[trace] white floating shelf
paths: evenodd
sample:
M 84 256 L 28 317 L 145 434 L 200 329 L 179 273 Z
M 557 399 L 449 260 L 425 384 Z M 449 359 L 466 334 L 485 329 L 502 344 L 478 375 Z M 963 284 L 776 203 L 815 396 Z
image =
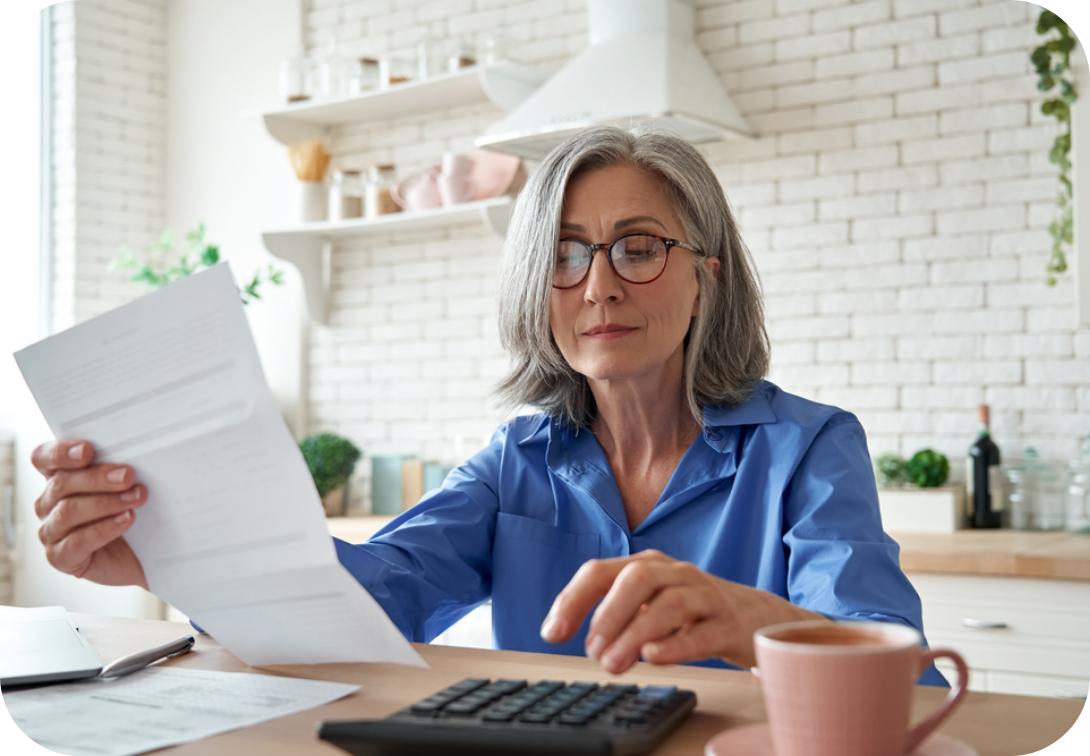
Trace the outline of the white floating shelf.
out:
M 427 80 L 401 84 L 342 99 L 319 101 L 307 101 L 263 114 L 264 122 L 269 133 L 283 144 L 290 145 L 321 135 L 330 127 L 353 123 L 365 123 L 489 101 L 506 110 L 514 108 L 542 84 L 547 77 L 545 73 L 516 63 L 506 62 L 487 66 L 473 66 Z
M 363 237 L 394 233 L 398 231 L 417 231 L 444 228 L 459 224 L 482 222 L 498 235 L 505 234 L 513 201 L 513 197 L 504 196 L 423 211 L 395 213 L 372 219 L 352 219 L 335 222 L 313 222 L 294 227 L 268 231 L 262 234 L 264 245 L 271 254 L 296 266 L 302 275 L 309 311 L 314 319 L 323 324 L 328 322 L 327 302 L 330 276 L 329 259 L 332 239 L 346 237 Z

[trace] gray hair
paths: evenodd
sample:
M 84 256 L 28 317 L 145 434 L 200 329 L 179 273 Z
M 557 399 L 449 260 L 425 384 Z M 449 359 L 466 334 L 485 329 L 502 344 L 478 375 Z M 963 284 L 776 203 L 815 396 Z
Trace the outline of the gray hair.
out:
M 703 423 L 703 406 L 739 406 L 768 371 L 769 347 L 759 286 L 749 252 L 743 243 L 721 186 L 701 153 L 681 138 L 659 134 L 634 134 L 617 128 L 604 127 L 585 130 L 550 152 L 530 177 L 517 198 L 504 244 L 498 303 L 500 343 L 513 358 L 513 370 L 497 385 L 496 394 L 507 410 L 529 404 L 577 429 L 589 426 L 597 408 L 586 377 L 573 370 L 556 345 L 550 326 L 550 296 L 563 202 L 567 184 L 579 174 L 616 165 L 637 166 L 660 179 L 684 227 L 688 242 L 698 249 L 690 255 L 698 278 L 700 297 L 698 312 L 686 338 L 684 380 L 687 401 L 696 421 Z M 710 256 L 720 260 L 718 279 L 712 278 L 703 262 Z

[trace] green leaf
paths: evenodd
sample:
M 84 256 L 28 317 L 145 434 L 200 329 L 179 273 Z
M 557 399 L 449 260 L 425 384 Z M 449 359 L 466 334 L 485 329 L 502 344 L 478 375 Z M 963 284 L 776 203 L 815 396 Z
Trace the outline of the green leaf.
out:
M 153 252 L 157 257 L 167 252 L 172 251 L 175 245 L 175 239 L 173 229 L 165 229 L 158 240 L 152 246 Z
M 1031 61 L 1038 69 L 1049 66 L 1051 61 L 1051 56 L 1046 47 L 1042 46 L 1034 49 L 1030 57 Z
M 219 260 L 219 251 L 218 247 L 211 245 L 207 245 L 201 254 L 201 262 L 206 266 L 210 267 L 216 264 Z
M 1060 20 L 1056 14 L 1048 10 L 1043 10 L 1039 17 L 1036 29 L 1038 34 L 1043 34 L 1055 27 Z
M 930 449 L 924 449 L 916 452 L 906 465 L 906 471 L 910 482 L 919 487 L 939 487 L 948 479 L 950 469 L 948 459 L 940 453 Z
M 202 220 L 198 224 L 197 228 L 187 233 L 186 238 L 192 248 L 196 248 L 201 245 L 205 232 L 205 226 Z

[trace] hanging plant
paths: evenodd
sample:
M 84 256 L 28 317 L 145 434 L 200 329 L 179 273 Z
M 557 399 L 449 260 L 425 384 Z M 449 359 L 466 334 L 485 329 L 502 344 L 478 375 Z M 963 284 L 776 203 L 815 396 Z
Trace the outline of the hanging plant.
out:
M 1066 251 L 1073 243 L 1073 186 L 1068 173 L 1072 166 L 1069 157 L 1072 142 L 1071 129 L 1071 106 L 1078 97 L 1071 78 L 1070 55 L 1076 43 L 1067 24 L 1053 12 L 1044 9 L 1040 15 L 1036 29 L 1038 34 L 1044 35 L 1058 32 L 1058 37 L 1054 36 L 1032 52 L 1031 60 L 1039 77 L 1038 90 L 1048 92 L 1059 86 L 1059 95 L 1042 103 L 1041 112 L 1056 118 L 1061 128 L 1049 153 L 1049 160 L 1059 167 L 1059 189 L 1057 199 L 1057 217 L 1048 227 L 1053 240 L 1052 253 L 1046 267 L 1046 281 L 1049 286 L 1056 285 L 1056 275 L 1067 270 Z

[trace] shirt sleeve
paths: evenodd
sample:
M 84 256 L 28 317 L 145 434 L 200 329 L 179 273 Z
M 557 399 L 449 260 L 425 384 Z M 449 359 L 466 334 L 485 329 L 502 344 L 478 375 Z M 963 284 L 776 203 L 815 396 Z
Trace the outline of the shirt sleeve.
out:
M 847 415 L 831 419 L 817 434 L 801 460 L 785 494 L 785 531 L 783 540 L 788 560 L 788 595 L 791 602 L 836 620 L 863 620 L 899 623 L 923 632 L 921 600 L 899 565 L 899 546 L 882 529 L 876 486 L 863 428 L 855 418 Z M 932 664 L 919 681 L 924 684 L 946 686 L 945 680 Z
M 506 426 L 499 428 L 487 448 L 449 474 L 442 487 L 426 495 L 418 504 L 400 515 L 364 544 L 353 545 L 334 539 L 339 561 L 368 590 L 410 642 L 429 642 L 491 595 L 492 550 L 498 507 L 498 478 L 507 430 Z

